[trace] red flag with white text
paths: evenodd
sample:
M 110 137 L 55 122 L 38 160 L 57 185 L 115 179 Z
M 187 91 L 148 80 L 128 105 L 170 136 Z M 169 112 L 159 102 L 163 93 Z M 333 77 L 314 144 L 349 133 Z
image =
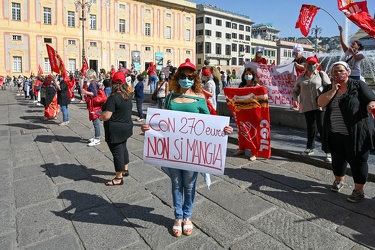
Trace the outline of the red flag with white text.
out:
M 312 5 L 303 4 L 301 8 L 299 17 L 296 24 L 295 28 L 299 28 L 302 34 L 306 37 L 307 37 L 310 32 L 310 29 L 312 25 L 314 18 L 320 8 L 316 6 Z
M 338 0 L 338 9 L 344 13 L 347 18 L 373 38 L 375 38 L 375 22 L 374 18 L 370 15 L 367 6 L 367 1 L 356 2 L 352 1 L 342 0 Z
M 267 89 L 262 86 L 255 86 L 257 87 L 239 88 L 234 88 L 228 87 L 224 88 L 227 103 L 237 126 L 238 134 L 238 145 L 240 150 L 251 150 L 254 157 L 255 156 L 265 158 L 270 158 L 271 154 L 270 135 L 270 119 L 268 99 Z

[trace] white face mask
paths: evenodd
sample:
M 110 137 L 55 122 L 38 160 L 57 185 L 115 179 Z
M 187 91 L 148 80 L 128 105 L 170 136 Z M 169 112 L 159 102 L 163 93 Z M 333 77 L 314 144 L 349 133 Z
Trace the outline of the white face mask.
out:
M 262 53 L 261 52 L 257 52 L 256 56 L 257 54 L 257 57 L 262 57 Z

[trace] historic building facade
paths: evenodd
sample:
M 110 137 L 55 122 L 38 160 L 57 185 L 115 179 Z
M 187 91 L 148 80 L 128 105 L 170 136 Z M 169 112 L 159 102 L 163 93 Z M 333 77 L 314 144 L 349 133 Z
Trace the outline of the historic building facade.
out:
M 159 68 L 165 65 L 167 60 L 171 60 L 173 65 L 177 65 L 188 58 L 195 62 L 195 33 L 196 3 L 182 0 L 88 0 L 84 1 L 64 0 L 1 0 L 0 5 L 0 34 L 2 38 L 0 42 L 0 50 L 4 53 L 0 63 L 0 75 L 27 75 L 32 72 L 36 73 L 39 64 L 45 73 L 51 73 L 46 47 L 47 43 L 57 51 L 64 61 L 67 70 L 74 71 L 81 68 L 83 52 L 90 67 L 96 70 L 103 68 L 107 70 L 113 65 L 117 68 L 120 63 L 129 68 L 131 63 L 135 63 L 139 70 L 145 70 L 150 62 L 156 62 Z

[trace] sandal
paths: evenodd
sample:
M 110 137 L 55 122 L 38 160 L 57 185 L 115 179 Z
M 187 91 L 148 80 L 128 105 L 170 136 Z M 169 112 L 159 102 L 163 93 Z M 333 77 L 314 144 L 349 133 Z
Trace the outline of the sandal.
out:
M 182 228 L 181 223 L 182 223 L 181 219 L 175 219 L 174 224 L 172 230 L 172 232 L 173 236 L 178 237 L 180 237 L 182 234 Z M 178 225 L 175 224 L 180 224 Z
M 108 186 L 112 186 L 123 185 L 123 178 L 119 178 L 115 177 L 115 178 L 110 181 L 111 182 L 106 182 L 105 185 Z M 114 180 L 121 180 L 120 183 L 115 183 Z
M 188 236 L 192 234 L 193 226 L 193 225 L 190 219 L 188 218 L 187 218 L 183 220 L 184 224 L 183 227 L 183 231 L 184 235 Z M 186 222 L 188 222 L 189 220 L 190 224 L 186 224 Z
M 128 175 L 129 177 L 129 170 L 124 170 L 123 172 L 123 176 L 127 177 Z

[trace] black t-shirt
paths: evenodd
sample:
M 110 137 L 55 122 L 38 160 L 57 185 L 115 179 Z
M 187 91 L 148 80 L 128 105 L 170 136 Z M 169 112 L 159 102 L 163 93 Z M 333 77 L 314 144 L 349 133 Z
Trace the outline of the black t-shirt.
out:
M 111 143 L 121 143 L 127 140 L 132 134 L 133 127 L 133 123 L 131 118 L 132 112 L 132 100 L 130 96 L 128 100 L 124 99 L 120 93 L 115 93 L 117 94 L 109 96 L 106 102 L 101 109 L 104 111 L 108 111 L 112 112 L 112 116 L 109 120 L 104 122 L 105 136 L 105 141 Z
M 110 87 L 110 80 L 109 79 L 105 79 L 103 82 L 103 84 L 105 88 Z

